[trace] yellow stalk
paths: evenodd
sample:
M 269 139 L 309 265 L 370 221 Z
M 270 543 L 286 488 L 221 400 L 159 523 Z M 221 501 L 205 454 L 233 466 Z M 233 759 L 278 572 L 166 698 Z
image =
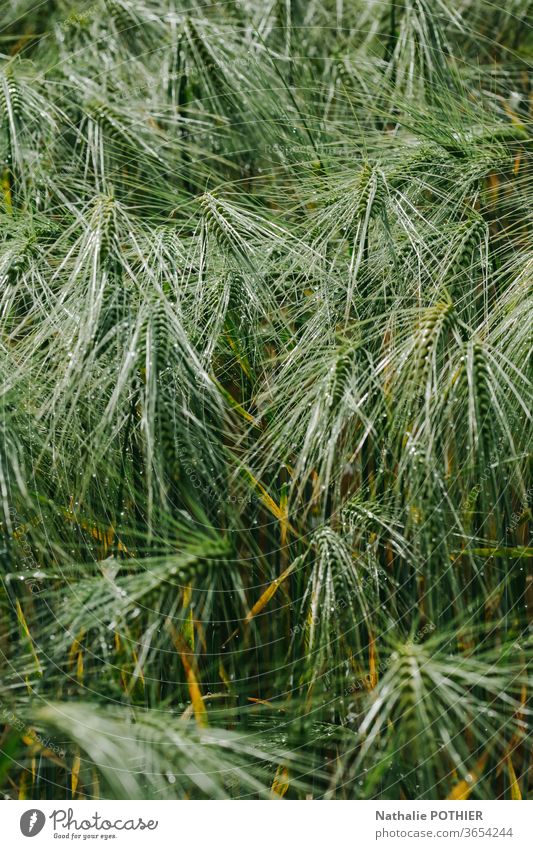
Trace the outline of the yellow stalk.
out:
M 522 796 L 519 783 L 512 763 L 511 757 L 507 756 L 506 760 L 507 764 L 509 778 L 511 798 L 513 800 L 522 800 Z
M 74 758 L 71 770 L 71 788 L 72 798 L 74 798 L 78 786 L 79 780 L 79 776 L 81 764 L 81 760 L 79 755 L 76 755 Z
M 285 796 L 289 787 L 289 773 L 287 767 L 279 765 L 271 789 L 272 793 L 281 798 Z
M 244 626 L 249 624 L 257 614 L 261 612 L 268 603 L 279 588 L 296 567 L 299 563 L 301 558 L 296 558 L 291 565 L 284 570 L 267 588 L 262 594 L 258 600 L 248 612 L 243 621 Z M 227 639 L 225 645 L 238 633 L 239 628 L 236 628 Z
M 39 674 L 42 674 L 43 670 L 36 652 L 32 637 L 20 604 L 17 598 L 16 603 L 16 607 L 17 617 L 26 637 Z
M 183 636 L 177 633 L 168 620 L 166 625 L 172 637 L 175 647 L 178 652 L 185 671 L 189 693 L 191 700 L 194 716 L 196 721 L 199 726 L 204 727 L 208 725 L 208 718 L 198 678 L 195 659 L 188 645 Z
M 472 792 L 476 783 L 479 779 L 482 773 L 488 758 L 488 754 L 486 751 L 478 761 L 476 765 L 471 772 L 471 780 L 462 780 L 457 783 L 447 798 L 448 800 L 459 801 L 464 801 L 468 799 Z

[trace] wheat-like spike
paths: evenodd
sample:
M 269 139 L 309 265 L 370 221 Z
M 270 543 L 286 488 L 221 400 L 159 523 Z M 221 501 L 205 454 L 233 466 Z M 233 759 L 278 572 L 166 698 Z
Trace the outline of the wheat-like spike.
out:
M 412 262 L 413 257 L 416 252 L 413 243 L 408 239 L 404 239 L 394 245 L 394 253 L 396 261 L 399 266 L 408 270 Z
M 9 65 L 0 77 L 0 125 L 4 127 L 6 142 L 5 168 L 3 169 L 2 182 L 4 186 L 4 201 L 7 212 L 11 211 L 16 202 L 21 173 L 19 168 L 20 162 L 20 156 L 17 126 L 22 115 L 22 103 L 18 84 L 15 79 L 12 69 Z
M 231 223 L 224 215 L 221 207 L 213 195 L 206 193 L 201 197 L 200 202 L 204 216 L 208 226 L 208 230 L 214 235 L 215 239 L 223 251 L 228 251 L 234 258 L 240 262 L 244 262 L 250 267 L 252 267 L 241 238 Z
M 348 388 L 353 372 L 353 352 L 343 352 L 339 355 L 331 369 L 328 384 L 327 399 L 328 397 L 328 406 L 333 413 L 341 402 Z
M 327 622 L 335 597 L 334 577 L 336 569 L 342 569 L 346 556 L 335 533 L 331 528 L 324 526 L 314 534 L 313 542 L 316 553 L 316 561 L 313 566 L 312 575 L 312 582 L 308 585 L 303 601 L 308 601 L 309 606 L 304 634 L 304 642 L 307 653 L 311 653 L 317 638 L 317 631 L 320 627 L 320 619 L 323 618 Z M 320 666 L 321 658 L 317 657 L 313 662 L 314 669 L 313 678 Z
M 472 216 L 470 220 L 465 223 L 461 229 L 458 239 L 458 247 L 455 252 L 453 259 L 448 270 L 448 275 L 452 280 L 463 272 L 469 269 L 472 263 L 474 253 L 481 245 L 485 244 L 487 237 L 488 229 L 484 219 L 480 216 Z
M 95 200 L 91 223 L 94 230 L 98 235 L 101 260 L 105 260 L 109 255 L 116 241 L 116 209 L 115 200 L 113 194 L 98 196 Z
M 160 235 L 162 244 L 170 255 L 180 255 L 179 244 L 179 240 L 175 228 L 167 225 L 161 225 L 155 231 Z
M 7 274 L 8 282 L 15 283 L 26 268 L 28 268 L 32 255 L 35 251 L 37 244 L 34 239 L 29 238 L 17 245 L 17 251 L 13 254 Z
M 163 302 L 157 302 L 153 306 L 146 320 L 140 354 L 140 363 L 144 366 L 148 357 L 154 376 L 153 391 L 155 395 L 154 403 L 156 435 L 160 451 L 160 463 L 159 474 L 165 480 L 173 484 L 180 478 L 180 467 L 174 410 L 169 393 L 169 379 L 171 375 L 172 360 L 171 355 L 173 334 L 168 319 L 167 313 Z
M 417 354 L 415 364 L 416 381 L 422 386 L 426 384 L 431 366 L 431 352 L 434 351 L 442 333 L 453 324 L 455 317 L 453 303 L 447 301 L 436 304 L 425 311 L 421 319 L 417 336 Z
M 154 364 L 157 371 L 158 379 L 170 367 L 170 355 L 172 348 L 172 331 L 169 325 L 164 304 L 160 302 L 156 305 L 152 317 L 153 344 L 155 348 L 154 357 Z
M 338 80 L 348 89 L 353 85 L 353 79 L 351 74 L 347 66 L 345 57 L 340 56 L 335 59 L 335 69 Z
M 365 162 L 359 177 L 359 193 L 356 210 L 356 218 L 363 218 L 367 215 L 370 202 L 370 216 L 373 217 L 381 213 L 383 209 L 385 196 L 385 187 L 382 176 L 378 168 Z
M 119 117 L 112 107 L 97 98 L 92 98 L 86 103 L 85 108 L 88 115 L 107 132 L 107 135 L 112 139 L 121 140 L 129 142 L 130 140 L 125 132 Z
M 198 68 L 214 83 L 215 87 L 219 87 L 226 88 L 224 74 L 216 57 L 216 54 L 210 50 L 209 44 L 202 35 L 191 18 L 186 18 L 183 25 L 183 31 L 195 58 L 195 62 Z M 222 94 L 221 89 L 217 93 Z
M 474 383 L 478 408 L 478 414 L 481 432 L 484 445 L 490 433 L 490 428 L 491 396 L 489 387 L 490 383 L 490 376 L 484 349 L 480 341 L 475 341 L 472 347 L 473 359 Z
M 124 35 L 129 35 L 133 27 L 137 26 L 137 22 L 131 10 L 119 0 L 105 0 L 105 5 L 107 9 L 109 16 L 114 23 L 119 34 Z
M 318 529 L 314 535 L 313 541 L 316 547 L 319 558 L 323 559 L 329 566 L 338 559 L 345 560 L 345 547 L 341 542 L 339 538 L 333 529 L 326 525 Z
M 17 120 L 21 118 L 23 113 L 21 93 L 12 68 L 8 67 L 0 76 L 0 114 L 2 123 L 6 120 Z
M 237 328 L 241 329 L 245 323 L 248 323 L 251 319 L 250 299 L 244 283 L 243 276 L 238 273 L 231 273 L 229 280 L 228 312 Z
M 284 38 L 285 55 L 288 60 L 291 56 L 292 50 L 293 22 L 294 22 L 294 7 L 293 0 L 275 0 L 274 8 L 277 27 Z

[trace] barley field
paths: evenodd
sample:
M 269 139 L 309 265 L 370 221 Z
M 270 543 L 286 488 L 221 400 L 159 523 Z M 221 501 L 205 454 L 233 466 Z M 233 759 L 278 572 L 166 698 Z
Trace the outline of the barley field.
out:
M 211 4 L 193 0 L 4 0 L 0 10 L 0 735 L 0 788 L 4 799 L 529 799 L 533 788 L 531 747 L 533 583 L 531 439 L 533 310 L 533 2 L 527 0 L 231 0 Z

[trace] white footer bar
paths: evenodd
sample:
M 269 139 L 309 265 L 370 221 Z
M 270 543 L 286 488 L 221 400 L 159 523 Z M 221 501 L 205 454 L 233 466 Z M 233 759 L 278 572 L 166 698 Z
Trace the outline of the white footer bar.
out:
M 125 847 L 185 847 L 223 849 L 321 849 L 365 849 L 369 847 L 408 847 L 426 849 L 449 846 L 459 847 L 532 848 L 532 802 L 434 802 L 314 801 L 296 802 L 283 800 L 270 802 L 250 801 L 78 801 L 66 802 L 44 801 L 4 801 L 0 807 L 2 847 L 40 847 L 83 845 Z

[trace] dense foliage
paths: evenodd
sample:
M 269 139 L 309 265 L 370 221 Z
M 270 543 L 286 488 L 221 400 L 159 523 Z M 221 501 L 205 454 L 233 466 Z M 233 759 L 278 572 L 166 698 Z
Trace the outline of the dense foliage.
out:
M 0 318 L 1 722 L 0 780 L 6 798 L 247 798 L 527 798 L 532 784 L 530 721 L 533 578 L 531 541 L 531 347 L 533 318 L 531 0 L 264 0 L 205 4 L 196 0 L 97 0 L 90 2 L 7 0 L 0 12 Z

